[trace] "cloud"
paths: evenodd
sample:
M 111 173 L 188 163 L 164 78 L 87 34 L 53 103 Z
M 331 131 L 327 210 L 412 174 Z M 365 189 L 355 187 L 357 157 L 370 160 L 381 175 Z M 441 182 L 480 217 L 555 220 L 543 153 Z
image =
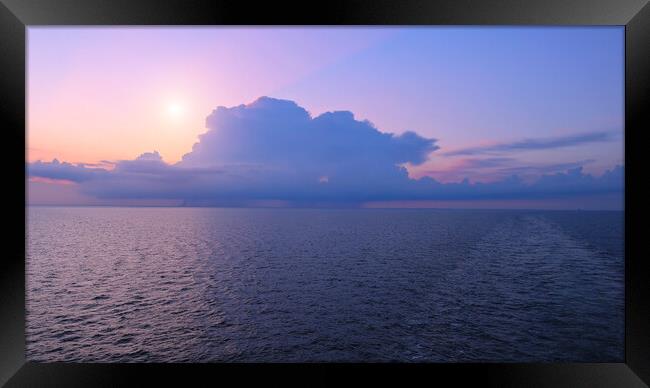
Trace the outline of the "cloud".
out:
M 269 165 L 306 171 L 311 170 L 334 174 L 342 174 L 352 166 L 360 166 L 374 170 L 393 170 L 396 165 L 408 162 L 417 165 L 426 161 L 429 154 L 439 148 L 435 139 L 424 138 L 413 132 L 406 132 L 401 135 L 382 133 L 369 122 L 356 120 L 352 112 L 344 111 L 328 112 L 314 118 L 305 110 L 292 101 L 263 97 L 250 104 L 230 108 L 218 107 L 206 119 L 207 132 L 201 136 L 190 153 L 184 155 L 180 166 L 205 166 L 230 164 Z
M 450 182 L 459 181 L 465 178 L 469 178 L 473 181 L 494 181 L 515 175 L 529 181 L 538 179 L 541 175 L 562 172 L 584 166 L 596 161 L 593 159 L 588 159 L 572 162 L 550 163 L 543 163 L 525 162 L 515 158 L 505 157 L 495 157 L 479 158 L 471 157 L 455 160 L 453 164 L 444 168 L 423 170 L 416 173 L 420 176 L 430 176 L 445 182 Z
M 430 154 L 438 149 L 435 139 L 425 138 L 414 132 L 406 132 L 400 135 L 380 132 L 371 122 L 357 120 L 350 111 L 330 112 L 314 117 L 294 102 L 263 97 L 250 104 L 231 107 L 218 107 L 206 119 L 207 130 L 177 164 L 166 164 L 158 152 L 147 152 L 134 159 L 114 162 L 112 169 L 75 165 L 56 161 L 31 163 L 27 165 L 29 176 L 76 181 L 82 194 L 104 199 L 175 199 L 195 203 L 210 203 L 214 201 L 269 201 L 360 203 L 368 201 L 403 200 L 543 198 L 554 196 L 601 193 L 622 193 L 623 169 L 618 167 L 599 177 L 586 174 L 579 167 L 560 173 L 543 175 L 535 183 L 526 183 L 516 174 L 492 183 L 441 183 L 429 177 L 412 180 L 403 164 L 420 165 L 427 161 Z M 496 167 L 513 162 L 511 158 L 491 158 L 473 163 Z
M 65 162 L 61 163 L 57 159 L 53 159 L 52 162 L 45 162 L 39 161 L 29 164 L 28 171 L 30 176 L 53 179 L 56 180 L 64 180 L 78 183 L 87 181 L 95 178 L 106 177 L 108 172 L 104 169 L 100 168 L 88 167 L 84 164 L 75 165 L 70 163 Z
M 419 185 L 417 192 L 414 190 L 410 199 L 442 199 L 446 200 L 463 199 L 529 199 L 560 198 L 569 196 L 617 193 L 622 195 L 623 190 L 624 170 L 622 166 L 617 166 L 598 177 L 584 173 L 581 167 L 558 173 L 541 175 L 535 182 L 528 183 L 518 176 L 514 175 L 495 182 L 485 183 L 479 182 L 471 183 L 467 180 L 457 183 L 440 183 L 431 178 L 425 177 L 413 182 Z
M 611 132 L 592 132 L 581 134 L 557 137 L 533 139 L 526 139 L 510 143 L 503 143 L 499 144 L 467 148 L 446 152 L 446 156 L 468 155 L 489 154 L 498 154 L 513 151 L 544 150 L 562 148 L 590 143 L 610 141 L 615 138 L 615 134 Z

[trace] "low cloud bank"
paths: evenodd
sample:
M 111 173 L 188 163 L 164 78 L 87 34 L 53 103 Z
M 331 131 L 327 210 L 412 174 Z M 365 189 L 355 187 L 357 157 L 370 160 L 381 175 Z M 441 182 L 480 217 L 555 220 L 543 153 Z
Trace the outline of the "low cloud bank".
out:
M 354 202 L 404 200 L 531 199 L 623 192 L 623 166 L 618 166 L 598 177 L 584 173 L 580 166 L 558 173 L 543 175 L 533 183 L 527 183 L 515 175 L 492 183 L 441 183 L 429 177 L 412 180 L 403 164 L 417 166 L 427 161 L 429 154 L 437 150 L 436 139 L 425 138 L 411 131 L 398 135 L 382 133 L 369 122 L 357 120 L 350 111 L 330 112 L 314 117 L 294 102 L 263 97 L 250 104 L 228 108 L 219 106 L 206 119 L 207 130 L 177 164 L 167 164 L 156 151 L 145 153 L 132 160 L 117 161 L 111 170 L 56 161 L 27 163 L 28 176 L 76 182 L 84 194 L 103 199 L 177 199 L 187 201 L 224 200 L 257 200 Z M 542 147 L 588 141 L 601 141 L 602 135 L 543 143 L 520 143 L 513 147 Z M 461 154 L 476 154 L 491 150 L 468 149 Z

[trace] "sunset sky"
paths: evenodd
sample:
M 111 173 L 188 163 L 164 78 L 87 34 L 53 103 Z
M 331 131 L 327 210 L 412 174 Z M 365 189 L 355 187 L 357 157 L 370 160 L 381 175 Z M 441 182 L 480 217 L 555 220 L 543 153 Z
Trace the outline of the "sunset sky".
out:
M 624 122 L 624 29 L 620 27 L 561 27 L 213 28 L 29 27 L 28 32 L 28 90 L 27 157 L 29 203 L 34 204 L 285 204 L 353 203 L 370 206 L 512 207 L 622 209 Z

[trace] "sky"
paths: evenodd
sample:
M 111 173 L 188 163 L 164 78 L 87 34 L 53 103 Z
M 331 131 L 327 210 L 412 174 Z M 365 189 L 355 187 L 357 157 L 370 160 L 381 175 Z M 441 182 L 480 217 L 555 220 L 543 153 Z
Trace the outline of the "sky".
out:
M 336 206 L 389 207 L 473 207 L 573 209 L 623 209 L 624 162 L 624 31 L 622 27 L 290 27 L 286 28 L 172 27 L 28 27 L 27 51 L 27 143 L 28 203 L 58 205 Z

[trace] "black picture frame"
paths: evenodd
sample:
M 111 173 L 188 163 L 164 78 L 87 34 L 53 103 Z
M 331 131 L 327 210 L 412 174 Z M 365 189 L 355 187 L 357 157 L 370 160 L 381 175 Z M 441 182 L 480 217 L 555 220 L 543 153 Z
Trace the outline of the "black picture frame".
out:
M 645 214 L 640 208 L 648 194 L 642 182 L 643 132 L 649 128 L 647 103 L 650 89 L 650 6 L 646 0 L 536 0 L 532 1 L 510 0 L 474 1 L 373 0 L 288 2 L 275 0 L 266 2 L 178 0 L 0 0 L 0 113 L 5 149 L 11 156 L 6 160 L 5 201 L 4 241 L 0 266 L 0 384 L 14 387 L 31 386 L 107 386 L 140 385 L 156 381 L 187 385 L 187 381 L 199 378 L 211 383 L 223 382 L 224 375 L 235 377 L 242 383 L 256 378 L 290 380 L 302 382 L 340 379 L 338 372 L 357 371 L 365 377 L 384 379 L 391 377 L 403 384 L 410 378 L 424 378 L 427 383 L 452 379 L 454 385 L 471 382 L 483 385 L 505 386 L 574 387 L 647 386 L 650 382 L 650 288 L 646 249 L 643 244 L 643 222 Z M 254 365 L 246 364 L 102 364 L 31 363 L 25 361 L 25 214 L 18 205 L 25 200 L 26 60 L 26 27 L 39 25 L 214 25 L 449 25 L 625 25 L 625 281 L 625 361 L 621 363 L 593 364 L 568 363 L 560 364 L 359 364 Z

